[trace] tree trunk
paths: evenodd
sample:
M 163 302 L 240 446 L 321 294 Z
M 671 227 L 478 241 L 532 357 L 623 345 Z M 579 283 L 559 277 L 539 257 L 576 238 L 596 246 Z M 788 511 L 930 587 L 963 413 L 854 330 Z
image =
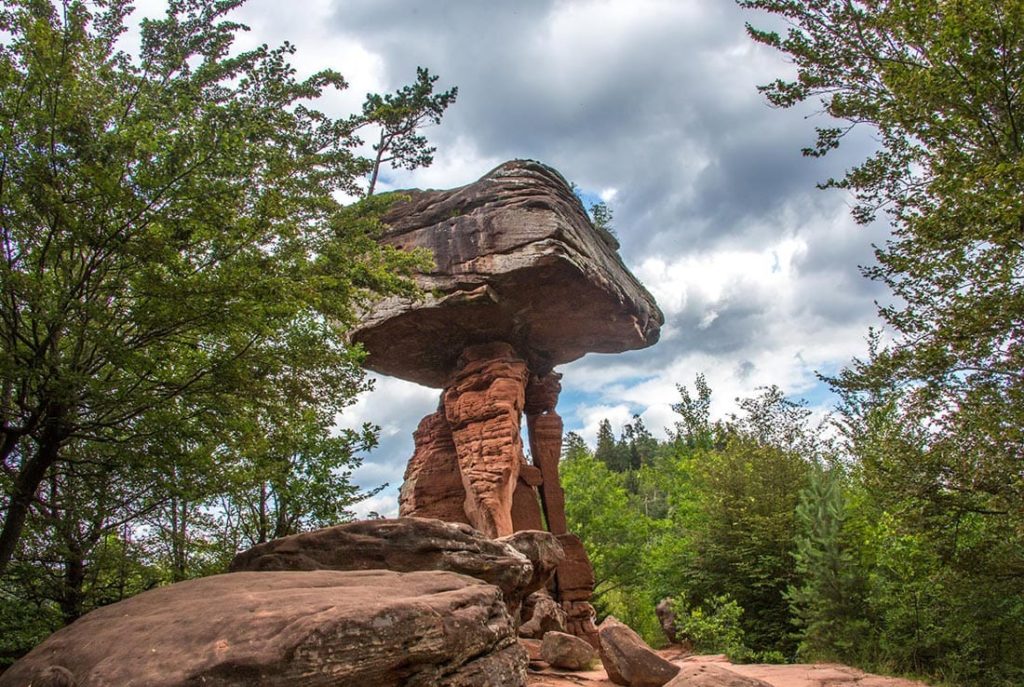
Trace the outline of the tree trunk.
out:
M 52 412 L 47 418 L 35 453 L 24 460 L 12 484 L 10 499 L 0 532 L 0 576 L 4 573 L 17 548 L 33 499 L 49 468 L 57 461 L 60 449 L 67 436 L 63 426 L 63 412 Z
M 82 615 L 83 605 L 83 590 L 86 573 L 86 568 L 82 553 L 77 548 L 69 548 L 63 564 L 64 568 L 63 590 L 61 594 L 60 605 L 63 620 L 66 625 L 72 623 Z
M 257 544 L 265 543 L 268 539 L 268 515 L 267 511 L 268 503 L 267 483 L 264 480 L 260 485 L 259 508 L 258 513 L 257 536 Z
M 381 131 L 381 136 L 379 142 L 376 147 L 376 154 L 366 196 L 369 197 L 373 195 L 381 166 L 383 161 L 383 156 L 387 147 L 386 129 Z

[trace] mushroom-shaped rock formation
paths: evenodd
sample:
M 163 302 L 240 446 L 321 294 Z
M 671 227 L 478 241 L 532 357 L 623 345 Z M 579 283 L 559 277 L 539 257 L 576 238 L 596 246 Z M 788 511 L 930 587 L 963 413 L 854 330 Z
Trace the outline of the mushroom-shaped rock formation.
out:
M 534 161 L 513 161 L 501 165 L 476 182 L 450 191 L 409 191 L 383 216 L 387 229 L 381 241 L 404 250 L 428 249 L 436 266 L 415 278 L 426 294 L 421 300 L 390 298 L 365 315 L 352 336 L 368 350 L 366 364 L 371 370 L 442 389 L 438 411 L 424 418 L 414 434 L 415 450 L 406 471 L 400 497 L 400 514 L 467 523 L 492 538 L 519 531 L 548 529 L 567 551 L 553 578 L 552 595 L 566 613 L 568 631 L 598 643 L 589 599 L 593 589 L 593 571 L 579 539 L 567 532 L 562 491 L 557 473 L 564 425 L 555 410 L 561 385 L 554 367 L 593 352 L 612 353 L 648 347 L 657 341 L 664 318 L 651 296 L 623 264 L 613 235 L 593 225 L 568 183 L 555 170 Z M 525 461 L 520 425 L 525 412 L 532 465 Z
M 608 231 L 595 229 L 571 187 L 557 171 L 534 161 L 517 160 L 502 164 L 474 183 L 448 191 L 401 191 L 411 200 L 397 203 L 383 218 L 388 227 L 382 242 L 404 249 L 425 248 L 433 254 L 436 268 L 417 277 L 418 284 L 429 294 L 421 302 L 398 298 L 387 299 L 366 316 L 352 336 L 368 349 L 367 368 L 432 387 L 444 387 L 459 367 L 460 353 L 470 345 L 500 341 L 510 343 L 536 374 L 542 375 L 589 352 L 614 353 L 650 346 L 657 341 L 663 317 L 653 298 L 624 266 L 617 253 L 618 243 Z

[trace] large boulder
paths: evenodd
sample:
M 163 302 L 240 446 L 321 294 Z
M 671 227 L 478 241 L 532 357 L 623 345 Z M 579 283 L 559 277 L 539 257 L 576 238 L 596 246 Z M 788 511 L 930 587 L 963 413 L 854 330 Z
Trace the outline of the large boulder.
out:
M 565 552 L 559 540 L 551 533 L 538 530 L 521 530 L 512 534 L 498 539 L 497 541 L 508 545 L 526 557 L 531 563 L 533 567 L 533 573 L 530 580 L 524 588 L 525 597 L 543 588 L 565 558 Z
M 534 161 L 518 160 L 504 163 L 473 184 L 446 191 L 401 191 L 410 199 L 396 203 L 383 218 L 388 228 L 381 241 L 401 249 L 425 249 L 433 255 L 434 268 L 415 277 L 426 294 L 421 300 L 392 297 L 374 306 L 353 332 L 353 340 L 366 346 L 366 366 L 375 371 L 434 387 L 443 387 L 456 368 L 459 356 L 468 346 L 495 341 L 511 343 L 533 372 L 542 375 L 589 352 L 614 353 L 646 347 L 656 342 L 664 319 L 653 298 L 623 264 L 617 253 L 618 243 L 607 231 L 594 228 L 567 181 L 552 168 Z
M 501 589 L 513 617 L 517 618 L 521 601 L 549 578 L 554 565 L 561 561 L 561 546 L 553 535 L 544 532 L 518 533 L 504 540 L 492 540 L 465 524 L 420 518 L 384 519 L 353 522 L 273 540 L 239 553 L 231 563 L 231 571 L 329 570 L 361 570 L 384 569 L 401 572 L 432 570 L 452 571 L 480 579 Z M 537 556 L 535 565 L 525 553 Z
M 423 518 L 400 518 L 358 521 L 289 536 L 262 543 L 236 555 L 230 566 L 231 571 L 371 570 L 382 569 L 403 572 L 426 570 L 441 570 L 465 574 L 493 584 L 509 594 L 523 588 L 532 580 L 533 566 L 526 557 L 508 545 L 489 539 L 468 525 Z
M 251 687 L 333 687 L 337 685 L 491 687 L 526 685 L 526 653 L 516 640 L 514 626 L 497 588 L 468 577 L 447 572 L 323 571 L 305 572 L 235 573 L 194 580 L 156 589 L 94 611 L 54 634 L 0 676 L 0 687 L 26 687 L 38 677 L 73 677 L 78 687 Z
M 543 637 L 541 651 L 541 658 L 553 667 L 575 671 L 588 669 L 597 659 L 597 651 L 586 641 L 573 635 L 560 632 L 553 631 L 546 633 Z
M 600 658 L 610 680 L 614 683 L 631 687 L 661 687 L 667 683 L 679 672 L 680 668 L 658 655 L 630 628 L 612 616 L 608 616 L 598 627 L 599 649 Z
M 676 615 L 674 609 L 674 600 L 670 597 L 665 597 L 656 606 L 655 610 L 661 629 L 670 643 L 678 645 L 681 641 L 676 625 Z

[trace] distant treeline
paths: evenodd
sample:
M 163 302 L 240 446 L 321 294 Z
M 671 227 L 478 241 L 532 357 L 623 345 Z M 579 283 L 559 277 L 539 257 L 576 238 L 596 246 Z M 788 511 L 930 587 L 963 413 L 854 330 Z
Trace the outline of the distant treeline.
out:
M 978 483 L 974 488 L 951 481 L 935 453 L 937 438 L 906 417 L 895 399 L 850 397 L 832 417 L 815 423 L 809 411 L 772 388 L 739 403 L 739 413 L 715 422 L 709 416 L 710 388 L 698 376 L 694 393 L 680 385 L 679 419 L 667 440 L 657 440 L 637 417 L 616 439 L 608 422 L 602 422 L 594 450 L 573 433 L 566 436 L 562 470 L 570 528 L 583 538 L 596 570 L 598 615 L 615 614 L 657 645 L 666 643 L 653 609 L 660 600 L 671 596 L 680 636 L 702 652 L 726 652 L 733 660 L 763 662 L 835 660 L 876 671 L 917 675 L 956 685 L 1024 685 L 1024 605 L 1019 514 L 1008 512 Z

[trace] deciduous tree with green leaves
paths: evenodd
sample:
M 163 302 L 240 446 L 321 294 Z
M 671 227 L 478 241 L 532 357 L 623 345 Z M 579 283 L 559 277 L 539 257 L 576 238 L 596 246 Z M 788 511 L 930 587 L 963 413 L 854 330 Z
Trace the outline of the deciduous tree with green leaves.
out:
M 806 153 L 818 157 L 838 147 L 855 127 L 867 127 L 877 140 L 877 150 L 861 164 L 823 185 L 850 191 L 856 198 L 855 218 L 867 223 L 883 212 L 891 224 L 892 238 L 876 250 L 877 263 L 864 272 L 889 286 L 895 299 L 879 311 L 893 339 L 830 380 L 843 397 L 853 456 L 858 461 L 880 531 L 873 602 L 887 619 L 880 651 L 899 669 L 936 673 L 959 684 L 1018 684 L 1024 672 L 1024 655 L 1000 639 L 1024 631 L 1024 485 L 1021 469 L 1024 420 L 1024 35 L 1023 0 L 738 0 L 741 6 L 767 12 L 787 22 L 785 32 L 749 28 L 754 40 L 779 49 L 793 61 L 797 75 L 762 87 L 771 104 L 784 107 L 817 100 L 830 119 Z M 891 555 L 900 546 L 908 553 L 898 560 Z
M 325 89 L 346 87 L 340 74 L 327 70 L 299 80 L 288 61 L 291 45 L 238 52 L 231 47 L 241 26 L 228 15 L 245 0 L 171 0 L 163 18 L 142 20 L 140 54 L 131 56 L 117 48 L 132 7 L 127 0 L 4 0 L 0 6 L 0 30 L 8 37 L 0 47 L 0 429 L 2 508 L 0 573 L 12 558 L 45 476 L 59 464 L 91 453 L 66 447 L 115 442 L 129 451 L 144 445 L 161 412 L 164 429 L 191 418 L 206 423 L 224 412 L 254 418 L 285 403 L 338 409 L 364 386 L 358 351 L 344 345 L 344 334 L 359 305 L 381 293 L 414 291 L 406 277 L 423 258 L 378 245 L 378 215 L 387 200 L 374 199 L 344 209 L 334 197 L 340 190 L 358 194 L 359 179 L 373 164 L 353 154 L 359 120 L 330 118 L 310 105 Z
M 933 430 L 929 451 L 946 467 L 934 493 L 960 508 L 1016 520 L 1019 529 L 1024 490 L 1019 471 L 1024 387 L 1024 104 L 1024 2 L 1020 0 L 740 0 L 741 6 L 768 11 L 785 19 L 791 28 L 784 34 L 750 28 L 752 38 L 787 53 L 798 69 L 795 81 L 779 80 L 762 88 L 771 103 L 785 107 L 816 98 L 837 124 L 819 128 L 817 144 L 805 152 L 820 156 L 839 146 L 845 135 L 858 125 L 872 128 L 880 145 L 875 153 L 840 179 L 824 184 L 851 191 L 857 199 L 856 218 L 866 222 L 883 210 L 891 221 L 893 239 L 876 249 L 878 264 L 865 270 L 868 276 L 888 284 L 896 299 L 880 311 L 896 339 L 867 364 L 856 364 L 834 381 L 840 391 L 859 394 L 888 383 L 910 389 L 902 398 L 906 410 Z M 1024 578 L 1024 559 L 1019 557 L 1005 572 Z

